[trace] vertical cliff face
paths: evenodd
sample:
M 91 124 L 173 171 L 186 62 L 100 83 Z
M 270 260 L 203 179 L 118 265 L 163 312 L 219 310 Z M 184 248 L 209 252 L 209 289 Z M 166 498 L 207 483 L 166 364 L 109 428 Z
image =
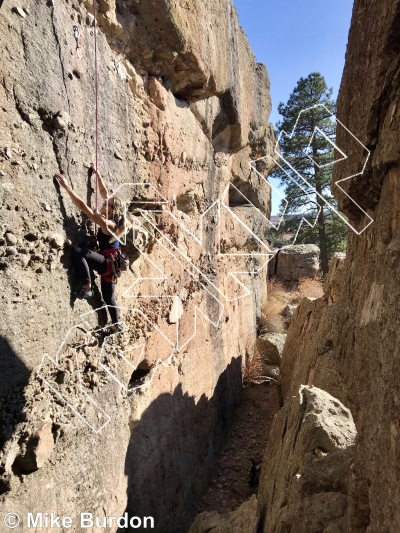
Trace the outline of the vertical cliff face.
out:
M 363 174 L 342 183 L 347 194 L 372 217 L 374 222 L 360 235 L 350 231 L 346 260 L 335 258 L 326 282 L 324 298 L 314 301 L 304 301 L 296 311 L 282 357 L 281 390 L 284 407 L 277 416 L 266 451 L 259 497 L 265 512 L 264 531 L 330 531 L 357 532 L 398 531 L 400 527 L 398 468 L 399 433 L 399 283 L 400 220 L 399 215 L 399 95 L 399 37 L 400 3 L 396 0 L 385 2 L 355 0 L 344 73 L 338 103 L 337 117 L 371 151 L 369 161 Z M 333 408 L 313 407 L 299 390 L 302 385 L 313 385 L 320 396 L 329 392 L 335 399 Z M 333 186 L 334 191 L 351 222 L 359 227 L 366 222 L 355 203 Z M 337 142 L 350 157 L 355 146 L 344 130 L 338 129 Z M 334 173 L 333 183 L 352 175 L 351 158 Z M 347 440 L 343 442 L 343 424 L 352 415 L 358 435 L 354 442 L 354 431 L 347 431 Z M 321 417 L 315 431 L 307 435 L 307 419 Z M 342 410 L 341 421 L 331 428 L 323 428 L 337 413 Z M 286 450 L 289 461 L 283 460 L 282 449 Z M 333 435 L 335 446 L 330 446 L 328 437 Z
M 264 260 L 250 256 L 258 247 L 256 236 L 263 239 L 270 192 L 250 172 L 249 161 L 271 149 L 269 78 L 264 67 L 256 63 L 231 2 L 193 2 L 165 0 L 152 3 L 103 1 L 98 4 L 99 168 L 111 193 L 116 191 L 128 204 L 128 217 L 135 229 L 128 235 L 126 249 L 131 261 L 131 270 L 118 280 L 118 296 L 124 332 L 110 341 L 94 331 L 107 321 L 98 290 L 92 303 L 69 298 L 73 283 L 69 243 L 90 243 L 95 229 L 51 180 L 56 171 L 64 172 L 75 191 L 88 203 L 95 204 L 95 192 L 83 166 L 95 158 L 94 27 L 89 2 L 36 2 L 27 0 L 17 7 L 6 0 L 1 7 L 0 31 L 3 54 L 0 69 L 0 202 L 0 259 L 3 311 L 0 362 L 0 385 L 3 452 L 0 463 L 2 507 L 35 512 L 51 508 L 55 513 L 76 515 L 85 508 L 115 516 L 127 509 L 131 514 L 155 516 L 158 531 L 183 531 L 196 497 L 202 492 L 218 444 L 229 424 L 247 348 L 254 339 L 256 318 L 265 289 L 265 272 L 233 277 L 232 272 L 258 271 Z M 79 29 L 77 52 L 73 26 Z

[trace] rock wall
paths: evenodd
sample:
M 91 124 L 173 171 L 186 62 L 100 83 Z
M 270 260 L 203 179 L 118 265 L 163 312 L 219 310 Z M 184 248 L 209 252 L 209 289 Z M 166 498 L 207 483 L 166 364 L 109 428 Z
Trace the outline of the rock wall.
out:
M 334 258 L 325 286 L 325 296 L 315 301 L 304 300 L 295 312 L 282 357 L 280 384 L 283 408 L 276 417 L 265 456 L 258 495 L 263 515 L 262 526 L 264 532 L 317 531 L 364 533 L 393 532 L 400 530 L 398 453 L 399 447 L 399 382 L 398 377 L 399 345 L 399 253 L 400 249 L 399 186 L 399 82 L 400 78 L 399 41 L 400 2 L 393 0 L 387 2 L 355 0 L 345 66 L 338 102 L 337 118 L 372 152 L 363 174 L 342 183 L 348 197 L 334 185 L 334 191 L 351 223 L 360 229 L 367 220 L 349 196 L 372 217 L 373 223 L 359 235 L 350 230 L 347 256 Z M 295 413 L 299 416 L 298 390 L 304 385 L 317 387 L 330 394 L 351 412 L 357 433 L 355 444 L 340 452 L 323 447 L 319 452 L 311 441 L 301 448 L 298 435 L 304 428 L 304 415 L 298 424 L 291 422 L 289 413 L 296 403 Z M 343 129 L 338 129 L 337 142 L 351 156 L 356 144 Z M 334 172 L 333 183 L 351 175 L 351 158 Z M 323 409 L 317 407 L 314 414 L 323 413 Z M 302 456 L 295 459 L 299 448 Z
M 356 431 L 351 414 L 339 401 L 324 391 L 312 386 L 302 386 L 297 395 L 287 401 L 277 416 L 269 440 L 266 455 L 269 459 L 263 466 L 258 497 L 264 512 L 264 532 L 291 531 L 298 533 L 305 531 L 346 531 L 346 500 Z M 269 485 L 273 480 L 273 488 Z
M 0 230 L 0 267 L 3 282 L 0 367 L 1 427 L 2 454 L 0 463 L 2 510 L 19 509 L 20 514 L 50 510 L 57 514 L 75 516 L 86 509 L 100 516 L 129 514 L 155 516 L 157 531 L 185 531 L 197 498 L 205 487 L 215 452 L 230 422 L 248 346 L 254 345 L 257 318 L 265 292 L 265 273 L 233 276 L 232 272 L 257 271 L 263 260 L 249 256 L 258 246 L 251 231 L 263 237 L 270 198 L 268 189 L 250 172 L 249 161 L 271 149 L 274 137 L 267 121 L 271 108 L 267 70 L 255 60 L 231 2 L 161 0 L 150 5 L 144 2 L 101 0 L 98 5 L 99 168 L 111 192 L 115 191 L 127 201 L 133 229 L 126 247 L 132 267 L 117 283 L 124 333 L 105 340 L 100 331 L 107 321 L 98 288 L 92 303 L 69 298 L 73 282 L 69 243 L 92 244 L 95 229 L 55 185 L 52 178 L 56 171 L 64 172 L 75 191 L 94 206 L 96 189 L 83 167 L 95 158 L 95 103 L 94 32 L 91 2 L 40 2 L 25 0 L 17 6 L 7 0 L 1 6 L 0 31 L 3 56 L 0 68 Z M 79 29 L 78 52 L 73 31 L 75 24 Z

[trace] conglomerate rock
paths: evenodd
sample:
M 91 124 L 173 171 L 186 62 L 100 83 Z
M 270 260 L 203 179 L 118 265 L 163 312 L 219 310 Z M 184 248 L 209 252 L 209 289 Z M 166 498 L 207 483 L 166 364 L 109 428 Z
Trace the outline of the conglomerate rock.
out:
M 273 147 L 273 128 L 267 123 L 271 107 L 268 76 L 265 67 L 256 63 L 231 1 L 163 0 L 152 2 L 101 0 L 98 4 L 97 57 L 98 95 L 98 164 L 110 194 L 117 192 L 129 205 L 128 217 L 133 229 L 125 248 L 132 266 L 119 280 L 117 290 L 124 332 L 106 341 L 91 329 L 106 325 L 96 278 L 94 301 L 72 300 L 71 245 L 93 245 L 94 227 L 53 183 L 54 172 L 63 172 L 76 193 L 94 207 L 96 202 L 95 185 L 84 167 L 96 159 L 95 80 L 93 3 L 25 0 L 15 9 L 9 1 L 2 3 L 0 21 L 1 64 L 0 69 L 0 255 L 2 317 L 0 344 L 0 416 L 1 424 L 0 487 L 2 508 L 23 513 L 48 510 L 75 518 L 80 511 L 119 516 L 124 512 L 155 517 L 156 531 L 183 531 L 191 520 L 195 500 L 204 490 L 219 442 L 229 426 L 241 381 L 241 370 L 248 346 L 255 342 L 256 321 L 267 286 L 262 272 L 243 281 L 252 295 L 240 299 L 245 291 L 231 273 L 257 270 L 260 259 L 240 258 L 234 254 L 257 252 L 252 233 L 265 234 L 270 202 L 269 190 L 250 169 L 250 159 L 262 156 Z M 201 217 L 216 200 L 221 201 L 221 242 L 218 242 L 217 208 Z M 46 420 L 46 434 L 36 434 Z M 262 218 L 252 205 L 264 210 Z

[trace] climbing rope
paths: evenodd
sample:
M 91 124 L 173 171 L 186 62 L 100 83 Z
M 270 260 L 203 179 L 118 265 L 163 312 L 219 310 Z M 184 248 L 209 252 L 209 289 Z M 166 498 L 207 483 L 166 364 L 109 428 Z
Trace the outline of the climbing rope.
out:
M 95 63 L 95 158 L 96 180 L 96 189 L 95 193 L 96 211 L 98 210 L 98 169 L 99 171 L 98 162 L 98 104 L 98 72 L 97 49 L 97 17 L 96 0 L 93 0 L 94 29 L 94 41 Z M 97 225 L 95 225 L 95 232 L 97 232 Z

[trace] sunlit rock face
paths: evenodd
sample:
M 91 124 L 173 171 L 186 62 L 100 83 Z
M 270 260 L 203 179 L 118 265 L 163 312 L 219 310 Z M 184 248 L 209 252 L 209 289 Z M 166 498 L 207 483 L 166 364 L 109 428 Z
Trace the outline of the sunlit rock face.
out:
M 137 185 L 118 190 L 129 205 L 129 220 L 133 227 L 125 249 L 131 260 L 130 270 L 118 279 L 117 290 L 125 331 L 115 339 L 115 346 L 86 331 L 106 324 L 105 312 L 93 312 L 103 305 L 97 288 L 92 302 L 72 299 L 71 245 L 93 245 L 94 227 L 54 184 L 53 175 L 61 171 L 81 199 L 95 207 L 95 181 L 87 177 L 87 165 L 95 161 L 95 74 L 92 2 L 27 2 L 17 10 L 7 2 L 1 6 L 0 41 L 3 54 L 0 69 L 0 270 L 2 278 L 2 330 L 0 357 L 1 434 L 0 487 L 3 508 L 35 512 L 47 510 L 74 517 L 81 511 L 118 516 L 128 509 L 129 514 L 154 516 L 157 531 L 184 531 L 191 519 L 195 501 L 205 488 L 218 445 L 229 424 L 242 382 L 242 367 L 255 340 L 256 321 L 266 289 L 264 270 L 244 280 L 249 296 L 229 273 L 256 270 L 262 260 L 236 255 L 255 252 L 253 231 L 265 235 L 270 199 L 269 190 L 250 170 L 250 161 L 272 150 L 273 136 L 268 120 L 271 107 L 267 70 L 255 60 L 231 2 L 159 1 L 153 3 L 100 1 L 98 7 L 97 55 L 98 95 L 98 167 L 111 194 L 125 183 Z M 219 238 L 215 212 L 209 213 L 200 239 L 202 215 L 217 200 L 223 201 Z M 155 228 L 159 228 L 170 245 L 155 240 Z M 202 285 L 192 272 L 199 272 L 208 280 Z M 174 339 L 179 321 L 181 350 Z M 137 297 L 151 294 L 163 297 L 150 300 Z M 117 349 L 126 350 L 126 359 L 116 356 Z M 183 255 L 190 256 L 191 268 L 182 262 Z M 158 208 L 158 214 L 150 213 L 147 202 Z M 179 247 L 181 262 L 174 260 Z M 252 210 L 255 204 L 264 214 Z

